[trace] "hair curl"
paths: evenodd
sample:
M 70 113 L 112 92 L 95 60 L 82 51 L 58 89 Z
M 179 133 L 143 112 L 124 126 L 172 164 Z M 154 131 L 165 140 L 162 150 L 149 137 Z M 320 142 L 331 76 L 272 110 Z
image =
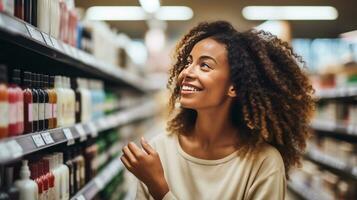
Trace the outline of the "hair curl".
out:
M 175 105 L 180 95 L 180 86 L 177 78 L 187 63 L 187 59 L 194 45 L 200 41 L 209 37 L 226 46 L 230 70 L 230 80 L 238 94 L 232 105 L 231 114 L 232 124 L 238 128 L 239 145 L 244 153 L 250 150 L 258 149 L 261 144 L 266 142 L 274 146 L 280 153 L 283 159 L 286 172 L 289 172 L 290 166 L 300 165 L 300 157 L 306 146 L 306 140 L 309 135 L 308 127 L 314 108 L 315 103 L 312 96 L 314 92 L 308 78 L 300 66 L 306 67 L 302 58 L 295 53 L 288 43 L 282 41 L 275 36 L 269 33 L 252 29 L 244 32 L 238 32 L 230 23 L 224 21 L 204 22 L 191 29 L 181 40 L 177 45 L 175 51 L 175 62 L 170 71 L 170 75 L 167 87 L 172 90 L 169 105 L 171 115 L 175 110 Z M 184 108 L 179 108 L 172 119 L 167 122 L 167 131 L 179 134 L 186 134 L 193 130 L 197 114 L 195 110 Z

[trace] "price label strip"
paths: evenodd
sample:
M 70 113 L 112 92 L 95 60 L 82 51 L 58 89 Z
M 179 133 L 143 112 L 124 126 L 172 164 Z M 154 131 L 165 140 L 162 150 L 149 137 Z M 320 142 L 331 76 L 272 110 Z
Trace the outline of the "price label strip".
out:
M 86 200 L 84 196 L 83 195 L 79 195 L 81 196 L 76 197 L 76 200 Z
M 68 142 L 67 143 L 68 147 L 70 145 L 73 145 L 75 142 L 74 138 L 70 129 L 69 128 L 65 128 L 64 130 L 63 128 L 63 132 Z
M 91 123 L 88 123 L 88 128 L 89 126 L 90 132 L 92 137 L 97 137 L 98 135 L 98 131 L 96 127 L 93 122 L 89 122 Z
M 12 141 L 8 141 L 6 144 L 9 150 L 10 151 L 13 158 L 17 158 L 22 156 L 23 152 L 23 151 L 22 147 L 18 144 L 16 140 L 10 140 Z
M 51 40 L 49 35 L 46 33 L 42 32 L 42 35 L 47 45 L 52 46 L 50 47 L 54 47 L 54 46 Z
M 34 142 L 37 147 L 41 147 L 45 145 L 45 143 L 41 135 L 39 134 L 35 134 L 37 135 L 32 135 L 32 138 Z
M 43 139 L 45 140 L 43 141 L 47 144 L 51 144 L 55 142 L 54 141 L 50 133 L 48 132 L 43 133 L 41 134 Z
M 7 159 L 10 158 L 11 154 L 5 143 L 0 143 L 0 160 L 2 161 Z
M 63 52 L 63 51 L 58 41 L 56 41 L 58 40 L 50 36 L 52 43 L 55 49 L 56 49 L 61 52 Z
M 35 28 L 30 25 L 26 24 L 26 26 L 29 32 L 31 37 L 36 40 L 42 43 L 46 43 L 45 42 L 40 31 L 39 31 Z
M 87 137 L 86 133 L 82 125 L 81 124 L 77 124 L 75 127 L 76 131 L 79 133 L 80 137 L 80 141 L 84 141 L 88 138 Z

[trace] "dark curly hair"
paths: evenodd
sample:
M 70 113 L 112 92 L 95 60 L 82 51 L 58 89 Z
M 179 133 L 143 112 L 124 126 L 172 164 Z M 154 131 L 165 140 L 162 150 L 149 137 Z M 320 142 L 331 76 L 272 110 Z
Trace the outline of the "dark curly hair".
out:
M 312 96 L 314 92 L 308 78 L 301 67 L 306 67 L 301 57 L 297 55 L 289 45 L 271 34 L 263 31 L 251 30 L 239 32 L 229 23 L 224 21 L 204 22 L 191 29 L 176 46 L 175 57 L 175 62 L 170 70 L 170 75 L 167 87 L 172 91 L 169 104 L 171 114 L 175 113 L 173 118 L 168 121 L 167 130 L 172 133 L 186 134 L 193 130 L 197 114 L 195 110 L 186 108 L 175 109 L 175 105 L 180 96 L 180 83 L 178 83 L 178 76 L 188 63 L 187 59 L 194 45 L 205 38 L 211 38 L 226 46 L 230 70 L 230 80 L 233 84 L 237 95 L 232 105 L 231 114 L 232 124 L 238 128 L 239 147 L 241 152 L 253 152 L 260 147 L 262 143 L 266 142 L 274 146 L 280 153 L 283 159 L 286 172 L 288 172 L 291 166 L 300 165 L 300 157 L 306 145 L 306 139 L 309 135 L 308 126 L 313 113 L 315 103 Z

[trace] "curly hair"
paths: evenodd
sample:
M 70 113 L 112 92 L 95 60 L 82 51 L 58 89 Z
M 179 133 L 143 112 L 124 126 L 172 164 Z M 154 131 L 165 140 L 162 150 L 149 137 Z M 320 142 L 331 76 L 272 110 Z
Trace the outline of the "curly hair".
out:
M 306 68 L 305 63 L 293 50 L 288 43 L 282 41 L 275 36 L 269 33 L 252 29 L 242 32 L 237 31 L 230 23 L 223 21 L 216 21 L 210 23 L 204 22 L 191 29 L 176 46 L 174 57 L 175 62 L 170 70 L 170 75 L 167 87 L 172 91 L 169 104 L 170 113 L 172 114 L 176 111 L 174 117 L 167 122 L 167 130 L 172 133 L 186 134 L 193 130 L 197 114 L 195 110 L 186 108 L 175 109 L 175 105 L 180 96 L 180 83 L 178 83 L 178 76 L 188 63 L 187 59 L 194 45 L 205 38 L 212 38 L 226 47 L 230 69 L 230 79 L 237 94 L 235 98 L 230 111 L 232 122 L 238 129 L 240 152 L 253 152 L 266 142 L 275 147 L 280 153 L 283 159 L 286 172 L 289 172 L 290 167 L 296 165 L 300 166 L 300 157 L 306 146 L 306 140 L 309 135 L 309 122 L 313 113 L 315 103 L 313 97 L 314 91 L 307 76 L 301 68 Z

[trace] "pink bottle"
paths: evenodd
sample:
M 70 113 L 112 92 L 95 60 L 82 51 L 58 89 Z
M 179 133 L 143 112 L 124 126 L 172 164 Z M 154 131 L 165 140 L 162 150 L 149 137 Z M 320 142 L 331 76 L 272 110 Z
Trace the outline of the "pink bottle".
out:
M 24 103 L 23 96 L 23 92 L 21 88 L 18 86 L 22 83 L 20 77 L 21 71 L 17 69 L 14 69 L 13 72 L 12 76 L 12 80 L 8 88 L 9 100 L 9 124 L 8 128 L 9 132 L 8 137 L 15 136 L 22 134 L 24 130 L 24 111 L 23 107 Z

